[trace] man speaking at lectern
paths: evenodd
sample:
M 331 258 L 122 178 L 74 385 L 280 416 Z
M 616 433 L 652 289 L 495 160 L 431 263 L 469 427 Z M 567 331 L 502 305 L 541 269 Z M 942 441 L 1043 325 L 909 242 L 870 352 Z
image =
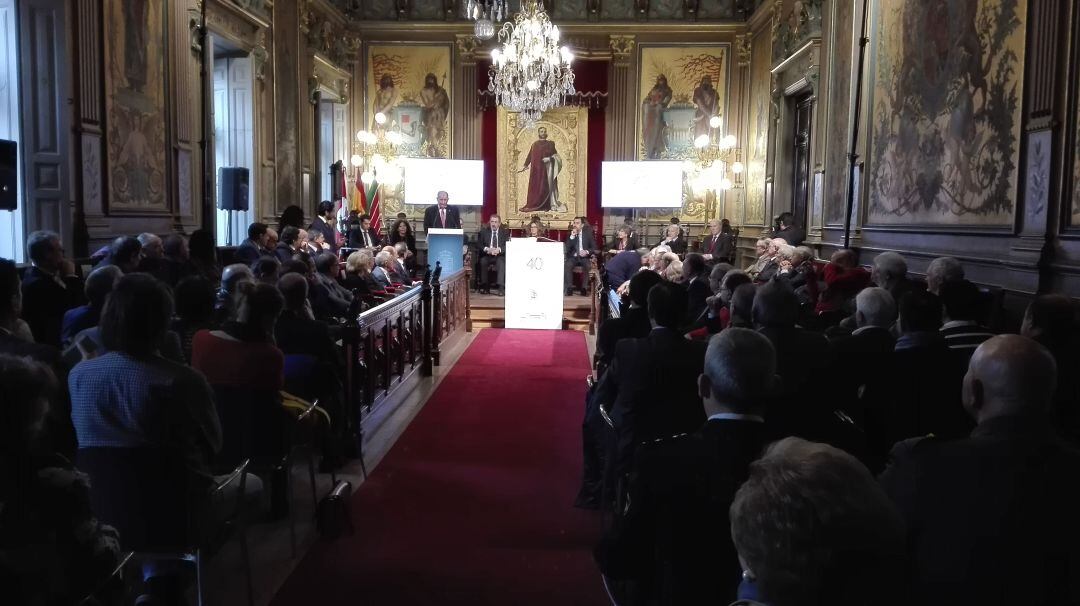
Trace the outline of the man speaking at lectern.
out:
M 432 228 L 461 229 L 461 222 L 459 212 L 456 207 L 450 207 L 448 204 L 449 197 L 447 191 L 439 191 L 437 194 L 437 204 L 430 206 L 425 210 L 424 217 L 424 226 L 426 231 Z
M 573 267 L 581 267 L 583 275 L 581 294 L 585 295 L 588 282 L 588 274 L 591 268 L 591 258 L 595 253 L 595 242 L 591 231 L 586 227 L 584 217 L 575 217 L 572 224 L 572 230 L 564 245 L 565 260 L 564 277 L 565 294 L 568 296 L 572 294 Z

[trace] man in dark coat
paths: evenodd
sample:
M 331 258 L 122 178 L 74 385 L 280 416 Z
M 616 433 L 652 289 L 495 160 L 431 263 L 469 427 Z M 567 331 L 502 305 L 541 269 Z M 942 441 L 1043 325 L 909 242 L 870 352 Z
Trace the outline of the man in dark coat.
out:
M 424 220 L 425 231 L 433 228 L 448 229 L 461 229 L 461 221 L 458 209 L 448 205 L 449 196 L 446 191 L 439 191 L 437 194 L 437 204 L 429 207 L 425 209 Z
M 22 317 L 29 326 L 36 342 L 59 348 L 62 323 L 65 312 L 84 303 L 83 280 L 76 275 L 74 264 L 64 257 L 64 249 L 58 235 L 53 232 L 40 231 L 30 234 L 27 244 L 28 255 L 32 264 L 26 271 L 22 279 Z

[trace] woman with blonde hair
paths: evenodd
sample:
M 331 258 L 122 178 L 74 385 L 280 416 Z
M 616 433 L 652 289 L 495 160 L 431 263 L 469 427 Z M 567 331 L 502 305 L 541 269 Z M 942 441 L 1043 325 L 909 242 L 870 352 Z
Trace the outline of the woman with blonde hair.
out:
M 369 293 L 380 289 L 372 276 L 373 258 L 369 250 L 362 250 L 351 253 L 346 261 L 346 267 L 343 285 L 349 290 L 360 294 Z

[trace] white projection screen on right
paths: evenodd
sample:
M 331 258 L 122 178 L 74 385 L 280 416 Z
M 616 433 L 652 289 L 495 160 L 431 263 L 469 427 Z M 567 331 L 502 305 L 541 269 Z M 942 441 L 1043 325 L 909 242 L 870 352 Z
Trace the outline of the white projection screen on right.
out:
M 601 190 L 601 206 L 605 208 L 675 208 L 683 206 L 683 163 L 679 161 L 606 161 L 602 163 Z

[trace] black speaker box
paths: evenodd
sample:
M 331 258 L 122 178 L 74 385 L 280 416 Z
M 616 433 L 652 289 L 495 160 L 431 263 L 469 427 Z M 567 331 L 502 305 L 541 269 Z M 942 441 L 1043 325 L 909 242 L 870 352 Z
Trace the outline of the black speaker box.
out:
M 0 210 L 13 211 L 17 209 L 18 196 L 17 187 L 17 142 L 0 139 Z
M 335 201 L 344 196 L 342 191 L 344 184 L 344 166 L 342 161 L 339 160 L 330 165 L 331 187 L 331 193 L 330 200 Z
M 244 167 L 224 167 L 220 169 L 219 180 L 220 188 L 219 209 L 233 211 L 249 211 L 249 169 Z

